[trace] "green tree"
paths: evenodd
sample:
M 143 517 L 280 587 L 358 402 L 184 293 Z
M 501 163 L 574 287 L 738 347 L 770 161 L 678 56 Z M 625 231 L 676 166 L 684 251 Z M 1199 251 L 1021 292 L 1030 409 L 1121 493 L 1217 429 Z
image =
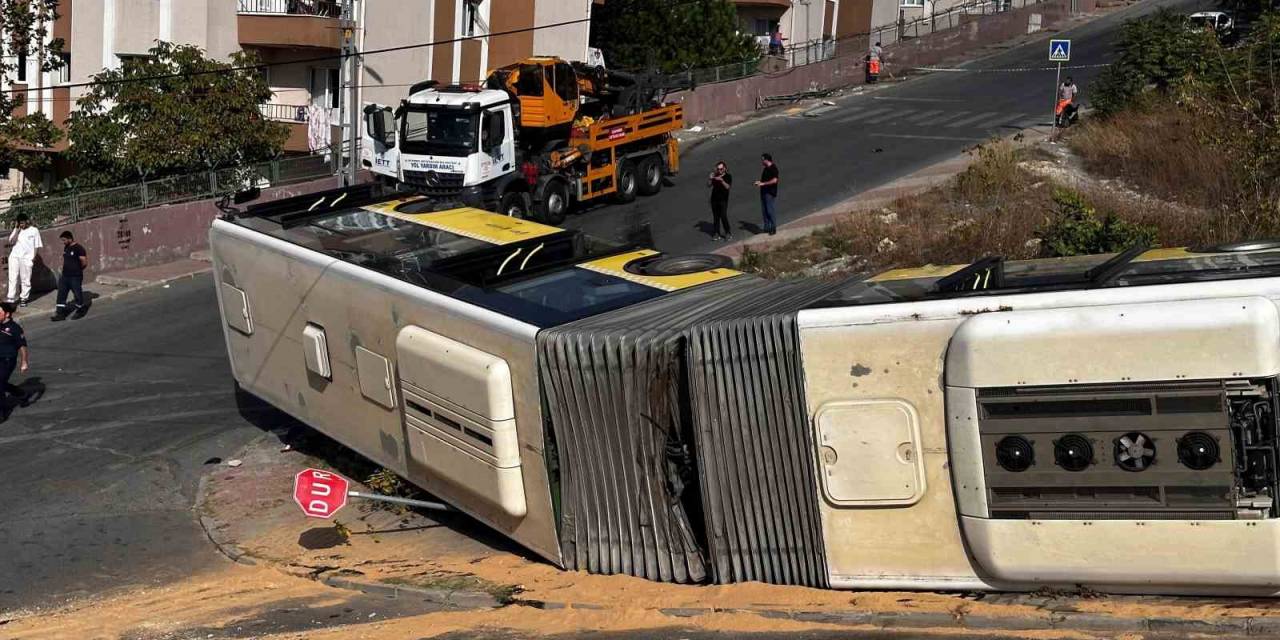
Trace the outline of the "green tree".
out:
M 259 108 L 272 94 L 263 77 L 254 67 L 257 58 L 246 52 L 236 52 L 228 64 L 207 57 L 199 47 L 158 42 L 147 56 L 125 60 L 121 68 L 104 71 L 93 78 L 95 84 L 80 100 L 68 123 L 69 157 L 81 170 L 73 180 L 76 186 L 114 184 L 243 164 L 277 157 L 289 133 L 285 125 L 266 120 Z
M 58 15 L 58 0 L 0 0 L 0 29 L 5 35 L 6 55 L 0 58 L 0 72 L 12 87 L 17 81 L 20 61 L 35 61 L 43 71 L 54 71 L 63 64 L 61 55 L 64 43 L 60 38 L 50 38 L 50 30 Z M 28 99 L 24 91 L 0 91 L 0 164 L 27 171 L 43 169 L 49 165 L 50 153 L 38 149 L 50 147 L 61 139 L 61 131 L 42 113 L 17 116 L 13 112 Z
M 1114 62 L 1099 77 L 1090 91 L 1090 104 L 1104 115 L 1117 112 L 1129 106 L 1148 89 L 1166 90 L 1185 80 L 1208 70 L 1216 61 L 1215 57 L 1220 47 L 1212 33 L 1204 29 L 1195 28 L 1185 15 L 1164 9 L 1149 17 L 1124 23 Z
M 666 73 L 754 60 L 761 55 L 752 35 L 741 32 L 735 6 L 726 0 L 689 0 L 678 2 L 667 0 L 629 0 L 625 2 L 607 2 L 593 8 L 592 43 L 603 51 L 609 66 L 637 69 L 655 69 Z

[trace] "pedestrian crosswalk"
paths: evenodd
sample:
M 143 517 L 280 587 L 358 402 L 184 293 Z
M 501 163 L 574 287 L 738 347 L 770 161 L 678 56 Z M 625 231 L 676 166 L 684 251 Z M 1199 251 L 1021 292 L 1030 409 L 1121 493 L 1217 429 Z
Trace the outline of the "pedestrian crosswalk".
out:
M 1004 127 L 1018 127 L 1034 125 L 1037 121 L 1035 115 L 1021 112 L 953 109 L 938 109 L 936 104 L 922 104 L 918 106 L 908 106 L 898 105 L 887 107 L 872 103 L 866 103 L 825 115 L 833 118 L 835 122 L 862 125 L 876 125 L 882 128 L 908 124 L 912 129 L 942 128 L 947 129 L 992 130 Z

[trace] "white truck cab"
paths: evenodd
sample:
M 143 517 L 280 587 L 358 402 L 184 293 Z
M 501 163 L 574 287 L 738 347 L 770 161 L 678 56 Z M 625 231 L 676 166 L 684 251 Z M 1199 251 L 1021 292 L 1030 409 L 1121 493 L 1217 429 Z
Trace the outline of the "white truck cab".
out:
M 397 109 L 377 104 L 366 104 L 361 163 L 374 173 L 433 197 L 455 199 L 476 206 L 496 204 L 508 181 L 518 177 L 511 97 L 504 91 L 467 86 L 436 87 L 433 83 L 415 86 Z

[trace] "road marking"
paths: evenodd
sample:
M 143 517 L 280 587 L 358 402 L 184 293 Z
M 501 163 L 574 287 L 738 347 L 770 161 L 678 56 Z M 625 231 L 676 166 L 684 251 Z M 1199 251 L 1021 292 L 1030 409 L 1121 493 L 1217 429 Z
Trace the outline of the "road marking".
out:
M 975 115 L 961 119 L 945 126 L 949 128 L 956 128 L 968 126 L 978 122 L 990 119 L 995 115 L 1005 115 L 1003 114 L 995 114 L 992 112 L 982 112 Z
M 870 118 L 865 121 L 865 124 L 877 124 L 897 118 L 901 118 L 905 114 L 910 114 L 915 112 L 911 110 L 892 109 L 887 113 Z
M 873 137 L 894 138 L 924 140 L 941 140 L 954 141 L 979 142 L 988 140 L 990 138 L 982 137 L 939 136 L 929 135 L 893 134 L 869 134 Z
M 903 101 L 910 102 L 921 102 L 944 103 L 948 103 L 963 102 L 963 100 L 957 99 L 927 98 L 896 97 L 888 96 L 873 96 L 873 99 L 878 100 Z
M 929 110 L 913 115 L 907 117 L 903 119 L 904 122 L 925 124 L 929 120 L 930 120 L 947 112 L 944 110 Z M 934 122 L 930 122 L 927 124 L 937 124 Z
M 860 110 L 850 115 L 844 116 L 835 120 L 837 122 L 851 122 L 876 115 L 896 111 L 891 107 L 886 108 L 878 108 L 866 110 Z
M 977 122 L 974 126 L 981 129 L 998 128 L 1003 125 L 1019 118 L 1023 114 L 1009 113 L 998 113 L 986 119 Z
M 934 126 L 946 126 L 947 123 L 956 119 L 967 117 L 973 114 L 973 112 L 965 111 L 950 111 L 946 114 L 929 123 Z

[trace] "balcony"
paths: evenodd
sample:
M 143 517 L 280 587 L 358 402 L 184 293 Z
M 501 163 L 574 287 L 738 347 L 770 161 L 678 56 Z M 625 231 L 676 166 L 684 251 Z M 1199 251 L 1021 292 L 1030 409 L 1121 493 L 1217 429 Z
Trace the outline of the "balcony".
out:
M 341 44 L 341 33 L 339 21 L 341 10 L 339 3 L 329 0 L 238 0 L 238 21 L 239 41 L 242 46 L 322 49 L 339 49 Z
M 310 151 L 308 140 L 308 106 L 267 103 L 260 105 L 261 111 L 266 119 L 287 124 L 289 129 L 289 136 L 284 145 L 284 151 L 291 153 L 298 153 Z M 339 109 L 329 109 L 328 117 L 331 128 L 331 139 L 338 135 L 336 127 L 340 125 L 339 118 Z

